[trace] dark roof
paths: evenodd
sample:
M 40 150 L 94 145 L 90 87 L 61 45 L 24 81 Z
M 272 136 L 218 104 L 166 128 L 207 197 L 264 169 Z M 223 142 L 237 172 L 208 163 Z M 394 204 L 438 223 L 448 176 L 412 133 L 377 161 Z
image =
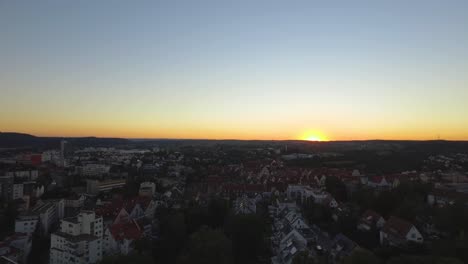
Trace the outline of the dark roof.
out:
M 383 217 L 382 216 L 376 212 L 372 210 L 368 209 L 368 211 L 367 209 L 361 217 L 359 221 L 365 223 L 369 225 L 373 225 L 376 224 L 379 219 Z
M 407 234 L 413 226 L 411 223 L 398 217 L 392 216 L 386 223 L 384 226 L 382 231 L 388 234 L 390 234 L 401 238 L 405 238 Z
M 343 254 L 347 255 L 351 253 L 358 245 L 353 241 L 344 235 L 340 233 L 341 234 L 337 234 L 333 240 L 333 245 L 334 249 L 339 249 L 342 255 Z

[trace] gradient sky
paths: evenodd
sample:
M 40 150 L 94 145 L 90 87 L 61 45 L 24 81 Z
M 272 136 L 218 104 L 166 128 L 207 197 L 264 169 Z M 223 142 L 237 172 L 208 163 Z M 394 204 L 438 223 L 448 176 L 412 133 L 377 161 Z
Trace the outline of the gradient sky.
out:
M 106 136 L 144 138 L 191 138 L 296 139 L 308 134 L 320 133 L 330 140 L 363 139 L 468 139 L 468 1 L 310 1 L 223 1 L 219 0 L 155 1 L 28 1 L 0 0 L 0 131 L 14 131 L 46 136 Z

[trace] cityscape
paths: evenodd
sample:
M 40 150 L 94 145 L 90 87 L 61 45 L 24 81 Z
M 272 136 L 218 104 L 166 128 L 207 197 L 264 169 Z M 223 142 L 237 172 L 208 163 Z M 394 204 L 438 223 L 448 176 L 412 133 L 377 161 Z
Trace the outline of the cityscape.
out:
M 346 2 L 241 0 L 159 1 L 0 1 L 0 264 L 413 264 L 468 264 L 468 20 L 468 1 L 352 1 Z
M 467 261 L 465 232 L 468 222 L 468 142 L 437 141 L 338 141 L 328 142 L 304 141 L 172 140 L 137 140 L 102 138 L 43 138 L 14 133 L 0 133 L 0 145 L 5 146 L 0 153 L 2 226 L 1 256 L 5 263 L 328 263 L 463 263 Z

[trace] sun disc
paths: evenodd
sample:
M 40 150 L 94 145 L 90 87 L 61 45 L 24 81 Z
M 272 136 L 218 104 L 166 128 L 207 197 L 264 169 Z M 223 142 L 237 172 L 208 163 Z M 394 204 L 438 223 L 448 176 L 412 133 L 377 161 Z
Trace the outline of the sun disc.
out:
M 322 133 L 317 131 L 306 131 L 300 138 L 301 140 L 310 141 L 320 142 L 321 141 L 328 141 L 327 137 Z

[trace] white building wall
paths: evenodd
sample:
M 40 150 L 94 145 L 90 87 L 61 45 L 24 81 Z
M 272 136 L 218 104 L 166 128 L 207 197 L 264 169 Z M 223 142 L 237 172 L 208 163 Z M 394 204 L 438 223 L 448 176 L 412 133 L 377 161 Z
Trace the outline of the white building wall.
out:
M 420 232 L 413 226 L 410 230 L 406 236 L 406 240 L 418 243 L 423 243 L 423 238 Z
M 17 199 L 21 199 L 24 195 L 24 185 L 22 184 L 13 184 L 13 200 Z
M 20 233 L 32 234 L 36 230 L 38 222 L 38 221 L 37 217 L 36 219 L 16 219 L 15 222 L 15 232 Z
M 62 220 L 60 231 L 69 235 L 64 235 L 59 232 L 51 235 L 50 263 L 54 264 L 77 263 L 97 263 L 103 258 L 103 249 L 102 232 L 103 222 L 102 217 L 96 217 L 94 212 L 88 211 L 83 211 L 75 218 Z M 82 235 L 91 235 L 89 236 L 80 236 Z

